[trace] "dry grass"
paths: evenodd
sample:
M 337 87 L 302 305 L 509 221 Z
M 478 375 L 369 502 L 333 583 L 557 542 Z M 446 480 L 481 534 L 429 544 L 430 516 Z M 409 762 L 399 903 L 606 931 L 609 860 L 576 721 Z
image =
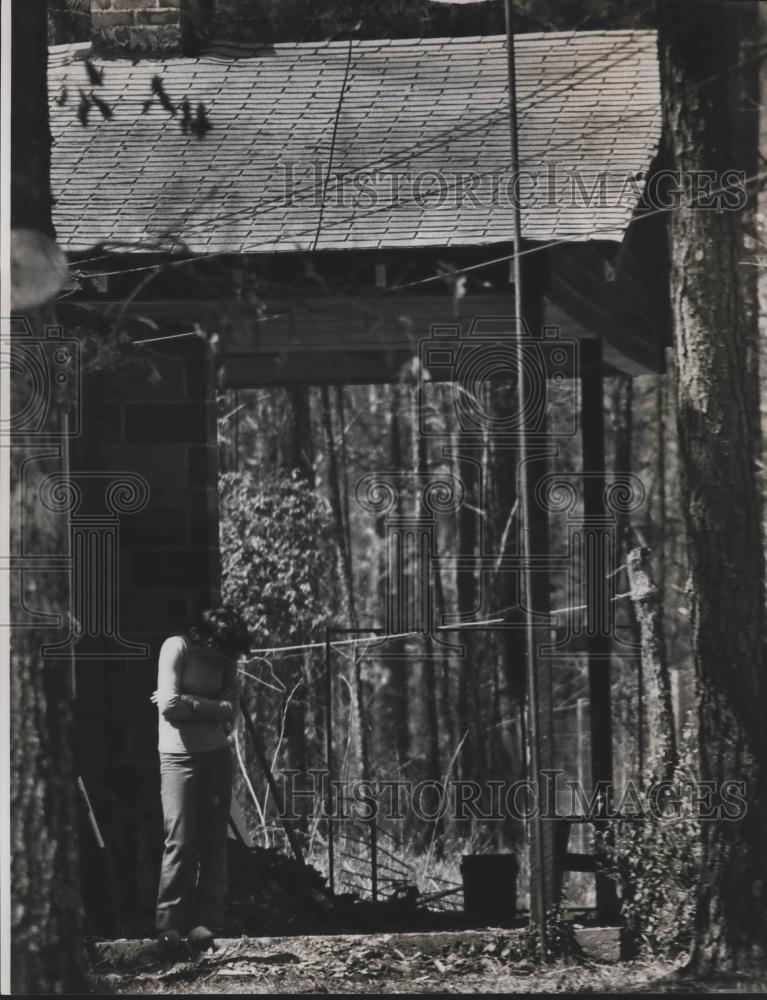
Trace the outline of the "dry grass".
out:
M 222 947 L 195 960 L 171 965 L 120 970 L 105 963 L 95 970 L 101 991 L 115 995 L 194 994 L 302 994 L 306 993 L 369 994 L 408 993 L 578 993 L 709 992 L 708 985 L 683 981 L 673 963 L 643 962 L 603 965 L 582 961 L 539 966 L 527 961 L 513 961 L 508 957 L 512 932 L 487 931 L 452 934 L 393 935 L 389 934 L 230 940 L 222 943 Z M 742 991 L 753 991 L 753 984 L 741 983 Z

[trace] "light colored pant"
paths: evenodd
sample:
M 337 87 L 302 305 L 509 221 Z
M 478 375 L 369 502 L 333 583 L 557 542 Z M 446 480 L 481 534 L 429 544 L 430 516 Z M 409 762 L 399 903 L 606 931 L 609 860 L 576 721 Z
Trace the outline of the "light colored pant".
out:
M 161 794 L 164 819 L 165 842 L 157 904 L 156 923 L 158 931 L 174 929 L 183 934 L 199 923 L 215 929 L 223 924 L 227 868 L 226 856 L 228 819 L 231 805 L 232 773 L 231 751 L 228 747 L 199 753 L 160 754 Z

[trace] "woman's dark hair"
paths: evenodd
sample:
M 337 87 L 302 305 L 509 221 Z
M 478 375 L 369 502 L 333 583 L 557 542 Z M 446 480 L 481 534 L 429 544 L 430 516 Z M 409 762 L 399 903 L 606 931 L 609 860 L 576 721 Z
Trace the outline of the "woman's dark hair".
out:
M 226 653 L 231 656 L 247 652 L 251 644 L 250 635 L 243 619 L 231 605 L 227 605 L 202 611 L 197 621 L 189 630 L 189 637 L 197 644 L 211 647 Z

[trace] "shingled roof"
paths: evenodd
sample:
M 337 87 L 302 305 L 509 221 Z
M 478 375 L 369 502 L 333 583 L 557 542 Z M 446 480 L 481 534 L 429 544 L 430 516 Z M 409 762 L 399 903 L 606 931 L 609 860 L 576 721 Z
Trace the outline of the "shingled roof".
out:
M 504 36 L 353 42 L 343 100 L 338 102 L 350 52 L 348 42 L 286 44 L 255 50 L 233 45 L 213 49 L 202 56 L 161 61 L 95 60 L 105 73 L 94 93 L 112 109 L 108 119 L 92 106 L 86 126 L 78 120 L 79 90 L 90 91 L 81 47 L 54 47 L 49 60 L 54 218 L 61 247 L 74 252 L 105 241 L 121 251 L 266 252 L 327 249 L 481 245 L 511 239 L 512 209 L 509 195 L 509 128 L 505 40 Z M 524 237 L 533 240 L 621 240 L 660 138 L 660 112 L 655 33 L 650 31 L 531 33 L 517 38 Z M 200 102 L 213 128 L 201 137 L 181 127 L 184 98 L 194 114 Z M 155 98 L 146 111 L 156 74 L 177 111 L 173 116 Z M 336 118 L 337 125 L 330 178 L 322 198 Z

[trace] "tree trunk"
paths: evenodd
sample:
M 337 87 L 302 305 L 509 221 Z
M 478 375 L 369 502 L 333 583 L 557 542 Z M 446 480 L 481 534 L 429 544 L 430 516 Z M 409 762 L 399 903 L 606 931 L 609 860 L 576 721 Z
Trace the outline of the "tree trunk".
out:
M 762 501 L 762 523 L 763 541 L 767 544 L 767 336 L 763 336 L 767 328 L 767 237 L 767 185 L 763 180 L 759 183 L 758 192 L 757 232 L 759 253 L 758 286 L 760 344 L 759 370 L 760 376 L 760 424 L 761 440 L 760 469 Z M 759 149 L 763 151 L 767 150 L 767 58 L 760 61 L 759 86 L 760 94 L 759 105 Z M 761 46 L 767 45 L 767 4 L 761 3 L 759 7 L 759 37 Z M 765 586 L 765 595 L 767 598 L 767 586 Z
M 14 629 L 11 636 L 10 688 L 12 709 L 11 716 L 11 984 L 13 993 L 43 995 L 58 993 L 77 994 L 89 991 L 80 942 L 81 916 L 77 844 L 76 791 L 72 749 L 70 663 L 44 662 L 40 646 L 59 637 L 33 625 Z M 12 225 L 52 233 L 49 173 L 50 155 L 46 74 L 47 46 L 46 3 L 14 4 L 12 23 L 12 152 L 11 167 Z M 18 435 L 13 439 L 11 481 L 13 522 L 25 526 L 24 552 L 29 556 L 61 552 L 67 543 L 41 514 L 38 495 L 28 481 L 36 463 L 35 452 L 53 452 Z M 68 595 L 58 575 L 29 571 L 13 596 L 15 607 L 50 613 L 65 613 Z M 53 321 L 52 313 L 41 310 L 26 317 L 37 337 L 44 337 L 43 326 Z M 61 445 L 60 468 L 66 469 L 66 453 Z M 26 461 L 24 480 L 18 467 Z
M 492 551 L 499 559 L 513 553 L 519 534 L 519 504 L 517 494 L 518 453 L 507 444 L 492 449 L 493 541 Z M 525 679 L 525 638 L 522 629 L 504 629 L 495 634 L 499 649 L 506 693 L 510 710 L 515 715 L 524 711 L 526 686 Z M 519 585 L 515 574 L 498 570 L 494 575 L 495 606 L 497 615 L 513 622 L 515 609 L 520 601 Z M 511 383 L 502 382 L 493 387 L 493 404 L 496 418 L 513 420 L 516 409 L 516 389 Z M 524 776 L 524 747 L 511 747 L 511 752 L 517 756 L 516 764 L 520 778 Z
M 440 763 L 438 706 L 437 699 L 436 655 L 431 633 L 426 633 L 423 638 L 424 659 L 422 664 L 428 740 L 426 756 L 428 779 L 437 781 L 441 778 Z M 411 389 L 411 429 L 413 441 L 413 464 L 417 480 L 414 486 L 414 514 L 417 518 L 421 514 L 418 481 L 424 482 L 429 472 L 427 446 L 428 438 L 421 432 L 418 409 L 418 395 L 415 389 Z
M 347 521 L 345 517 L 345 485 L 342 481 L 342 471 L 339 467 L 328 388 L 324 384 L 320 389 L 322 417 L 328 458 L 328 483 L 331 506 L 333 512 L 343 591 L 352 630 L 357 628 L 358 618 L 354 587 L 351 547 Z M 353 647 L 350 687 L 352 693 L 350 710 L 351 714 L 350 726 L 356 718 L 358 729 L 358 738 L 355 744 L 357 775 L 366 781 L 370 775 L 369 748 L 369 725 L 364 697 L 364 689 L 360 653 Z
M 737 970 L 763 960 L 767 932 L 767 823 L 765 817 L 765 722 L 767 706 L 761 647 L 763 564 L 759 500 L 753 467 L 758 454 L 758 339 L 755 267 L 745 266 L 754 219 L 752 197 L 746 207 L 718 212 L 684 204 L 669 213 L 671 260 L 670 281 L 677 361 L 679 445 L 690 569 L 693 646 L 699 698 L 700 771 L 703 780 L 747 782 L 748 810 L 740 821 L 703 822 L 703 876 L 699 888 L 692 966 L 697 973 Z M 758 87 L 754 43 L 759 39 L 755 4 L 664 3 L 659 5 L 664 114 L 670 166 L 684 177 L 715 170 L 718 185 L 730 170 L 743 170 L 748 177 L 756 173 Z
M 630 763 L 635 754 L 637 761 L 636 774 L 641 780 L 644 770 L 644 713 L 645 687 L 648 682 L 641 656 L 623 657 L 613 665 L 613 671 L 618 673 L 617 683 L 613 682 L 613 709 L 617 716 L 614 779 L 618 786 L 634 774 Z M 610 406 L 610 428 L 612 433 L 613 451 L 612 470 L 618 474 L 631 474 L 633 467 L 633 412 L 634 402 L 633 379 L 623 374 L 611 379 Z M 614 560 L 617 568 L 626 564 L 632 544 L 633 531 L 630 512 L 618 510 L 615 514 L 616 527 Z M 614 605 L 614 623 L 624 641 L 639 643 L 640 635 L 633 603 L 620 601 Z M 653 619 L 653 626 L 661 627 L 662 594 L 653 584 L 653 599 L 658 603 L 658 614 Z M 659 412 L 655 414 L 661 437 L 663 433 L 663 425 Z M 660 487 L 662 491 L 662 474 L 659 470 Z M 636 699 L 631 697 L 633 687 L 636 693 Z M 648 693 L 648 698 L 653 696 L 652 688 Z M 662 550 L 658 557 L 662 563 Z M 659 468 L 660 453 L 657 458 Z M 621 582 L 626 578 L 619 576 Z
M 446 755 L 448 759 L 453 748 L 457 745 L 459 737 L 456 735 L 453 708 L 455 701 L 453 694 L 452 673 L 452 662 L 449 654 L 442 645 L 440 677 L 439 675 L 441 698 L 440 729 L 444 734 L 444 744 L 446 748 Z M 435 620 L 441 623 L 447 611 L 445 592 L 441 566 L 436 566 L 434 573 L 434 586 Z
M 633 417 L 633 381 L 630 377 L 618 376 L 613 381 L 611 404 L 612 430 L 614 442 L 614 453 L 613 468 L 616 473 L 631 473 L 633 465 L 632 458 Z M 631 521 L 629 512 L 620 512 L 616 515 L 616 562 L 619 564 L 631 548 Z
M 404 640 L 395 640 L 389 644 L 396 655 L 389 662 L 393 726 L 398 765 L 401 770 L 407 765 L 410 755 L 408 680 L 409 662 L 405 658 L 406 646 Z M 391 387 L 390 428 L 390 469 L 396 473 L 404 472 L 404 462 L 400 420 L 400 413 L 402 406 L 402 387 L 396 383 Z M 402 566 L 400 573 L 391 573 L 388 580 L 389 592 L 387 597 L 393 607 L 401 607 L 404 596 L 397 592 L 406 575 L 412 572 L 412 566 Z M 403 497 L 398 490 L 395 513 L 398 517 L 403 514 Z M 406 612 L 394 627 L 396 632 L 404 629 L 408 616 Z M 389 570 L 394 569 L 391 560 L 395 557 L 389 553 Z
M 462 620 L 468 620 L 476 609 L 478 592 L 477 557 L 478 553 L 478 519 L 481 501 L 480 490 L 480 461 L 476 444 L 459 429 L 456 435 L 458 446 L 455 451 L 457 473 L 464 487 L 465 499 L 458 511 L 458 533 L 456 551 L 466 562 L 458 572 L 456 584 L 458 611 Z M 461 776 L 462 780 L 474 780 L 477 776 L 477 743 L 478 735 L 473 726 L 475 694 L 477 681 L 475 656 L 476 652 L 476 631 L 468 627 L 460 633 L 460 642 L 464 649 L 459 668 L 457 714 L 460 739 L 467 735 L 463 746 Z
M 632 601 L 640 627 L 641 646 L 647 710 L 648 758 L 650 763 L 649 782 L 672 779 L 677 760 L 677 752 L 670 678 L 663 640 L 663 617 L 658 592 L 650 576 L 647 564 L 647 550 L 638 548 L 629 552 L 626 556 Z
M 292 413 L 292 423 L 289 436 L 288 451 L 288 461 L 290 469 L 297 471 L 312 489 L 315 487 L 314 460 L 314 453 L 311 426 L 310 399 L 310 392 L 309 387 L 298 385 L 288 387 L 286 391 Z

